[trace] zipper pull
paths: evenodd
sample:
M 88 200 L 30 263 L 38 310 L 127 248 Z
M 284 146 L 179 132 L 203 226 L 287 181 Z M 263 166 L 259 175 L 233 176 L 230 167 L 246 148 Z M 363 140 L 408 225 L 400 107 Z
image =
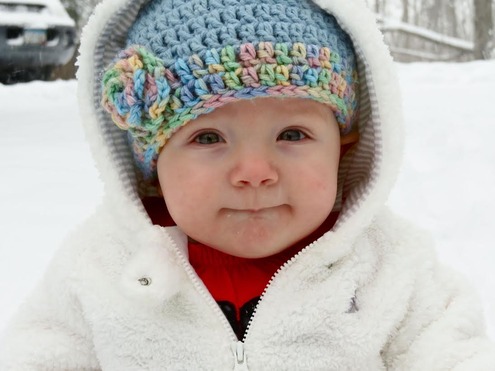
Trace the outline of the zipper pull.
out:
M 246 356 L 244 348 L 244 344 L 241 340 L 236 343 L 232 344 L 232 350 L 234 354 L 234 359 L 235 363 L 234 366 L 234 370 L 244 371 L 248 371 L 247 362 Z

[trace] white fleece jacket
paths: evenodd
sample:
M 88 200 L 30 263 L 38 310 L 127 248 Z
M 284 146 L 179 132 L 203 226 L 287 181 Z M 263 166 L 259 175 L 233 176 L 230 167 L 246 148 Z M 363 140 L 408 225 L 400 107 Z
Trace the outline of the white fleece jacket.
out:
M 84 32 L 78 76 L 80 103 L 88 138 L 105 184 L 106 195 L 102 204 L 90 218 L 68 238 L 51 263 L 43 279 L 12 321 L 0 345 L 0 370 L 233 370 L 440 370 L 495 371 L 495 348 L 485 335 L 480 307 L 476 297 L 457 274 L 438 264 L 428 235 L 394 215 L 383 206 L 398 171 L 402 147 L 400 101 L 393 65 L 372 17 L 361 0 L 314 0 L 319 6 L 335 15 L 342 27 L 352 38 L 358 55 L 361 86 L 360 142 L 352 158 L 344 161 L 346 199 L 335 227 L 285 264 L 271 280 L 262 297 L 243 341 L 239 342 L 223 314 L 188 262 L 186 236 L 176 227 L 163 228 L 152 224 L 138 196 L 133 167 L 123 132 L 116 128 L 99 106 L 99 80 L 101 71 L 122 46 L 126 31 L 144 1 L 108 0 L 101 3 Z

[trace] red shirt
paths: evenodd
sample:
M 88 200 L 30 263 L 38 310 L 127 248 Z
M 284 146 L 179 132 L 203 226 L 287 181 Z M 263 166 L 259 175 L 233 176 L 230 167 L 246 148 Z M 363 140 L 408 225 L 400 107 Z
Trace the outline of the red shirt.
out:
M 194 241 L 188 242 L 189 261 L 216 301 L 227 301 L 235 305 L 238 314 L 241 307 L 253 298 L 261 296 L 267 284 L 280 267 L 310 243 L 318 238 L 332 227 L 339 213 L 331 213 L 325 222 L 314 232 L 299 242 L 277 254 L 263 258 L 253 259 L 235 257 Z
M 265 258 L 255 259 L 240 258 L 222 252 L 197 242 L 189 241 L 188 245 L 189 255 L 189 261 L 213 297 L 217 302 L 228 301 L 236 307 L 237 318 L 239 321 L 239 309 L 246 303 L 252 299 L 261 296 L 265 288 L 272 277 L 281 266 L 306 246 L 332 228 L 339 214 L 334 211 L 318 229 L 295 244 L 279 253 Z M 143 198 L 143 203 L 154 224 L 165 226 L 175 225 L 167 210 L 163 198 Z

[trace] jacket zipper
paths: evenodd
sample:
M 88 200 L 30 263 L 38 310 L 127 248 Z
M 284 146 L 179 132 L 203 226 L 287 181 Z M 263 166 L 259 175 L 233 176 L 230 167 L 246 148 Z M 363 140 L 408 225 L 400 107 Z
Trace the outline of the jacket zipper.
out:
M 311 247 L 314 245 L 315 241 L 314 241 L 302 249 L 290 259 L 283 264 L 273 275 L 264 289 L 257 304 L 256 305 L 249 321 L 244 335 L 241 343 L 245 343 L 247 337 L 251 329 L 258 309 L 260 304 L 266 295 L 267 292 L 270 288 L 272 284 L 276 277 L 280 275 L 283 271 L 287 270 L 295 261 Z
M 244 344 L 241 340 L 236 342 L 238 343 L 232 344 L 232 350 L 234 354 L 235 360 L 234 367 L 234 371 L 248 371 L 247 362 L 244 346 Z
M 248 371 L 247 358 L 244 345 L 253 323 L 258 308 L 275 278 L 293 264 L 296 259 L 297 259 L 311 247 L 315 242 L 308 245 L 281 266 L 270 279 L 267 285 L 263 291 L 250 319 L 244 335 L 242 341 L 239 341 L 230 324 L 218 305 L 211 296 L 209 292 L 205 289 L 193 268 L 186 257 L 167 233 L 165 233 L 169 241 L 173 247 L 183 267 L 197 290 L 205 299 L 214 312 L 218 314 L 225 329 L 231 338 L 232 342 L 231 347 L 234 357 L 234 371 Z
M 237 339 L 237 336 L 234 332 L 230 324 L 218 305 L 214 300 L 210 294 L 204 287 L 202 283 L 186 257 L 178 247 L 170 236 L 165 231 L 164 233 L 169 241 L 176 253 L 182 266 L 196 289 L 203 297 L 214 312 L 217 313 L 225 329 L 232 341 L 231 345 L 231 349 L 234 355 L 235 364 L 234 365 L 234 370 L 248 370 L 243 343 Z

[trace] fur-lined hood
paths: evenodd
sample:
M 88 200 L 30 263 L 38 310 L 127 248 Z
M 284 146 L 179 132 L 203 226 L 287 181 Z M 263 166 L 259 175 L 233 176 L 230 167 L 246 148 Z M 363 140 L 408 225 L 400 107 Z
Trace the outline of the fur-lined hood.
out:
M 376 26 L 374 17 L 361 0 L 314 0 L 317 5 L 335 16 L 341 28 L 351 36 L 357 56 L 360 85 L 360 117 L 359 121 L 360 141 L 353 156 L 340 166 L 347 168 L 345 189 L 346 200 L 334 231 L 344 236 L 348 234 L 356 235 L 365 228 L 383 205 L 395 180 L 402 153 L 402 122 L 400 96 L 394 66 L 388 51 Z M 126 141 L 126 133 L 115 126 L 101 106 L 101 79 L 103 70 L 125 45 L 128 28 L 133 22 L 138 12 L 147 1 L 111 0 L 100 4 L 84 30 L 81 44 L 78 73 L 80 106 L 86 133 L 103 180 L 108 200 L 112 203 L 117 215 L 133 215 L 133 224 L 136 229 L 149 227 L 151 222 L 140 200 L 132 157 Z

